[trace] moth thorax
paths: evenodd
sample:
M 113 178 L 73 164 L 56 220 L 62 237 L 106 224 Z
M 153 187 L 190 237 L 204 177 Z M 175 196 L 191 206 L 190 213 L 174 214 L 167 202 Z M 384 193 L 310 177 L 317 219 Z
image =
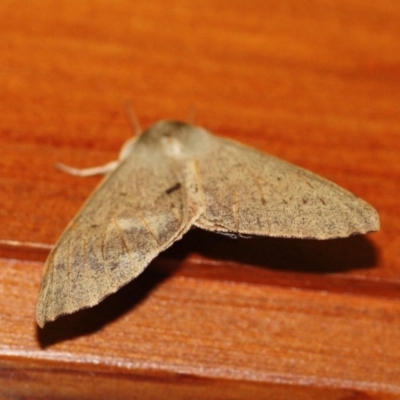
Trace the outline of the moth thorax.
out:
M 166 155 L 173 157 L 179 158 L 183 156 L 184 154 L 182 143 L 178 138 L 174 137 L 163 136 L 161 139 L 162 146 Z

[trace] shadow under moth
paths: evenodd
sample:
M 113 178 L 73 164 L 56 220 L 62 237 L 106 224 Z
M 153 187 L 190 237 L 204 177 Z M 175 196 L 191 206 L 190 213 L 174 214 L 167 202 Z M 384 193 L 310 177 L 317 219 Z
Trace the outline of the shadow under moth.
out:
M 248 236 L 259 235 L 276 237 L 328 239 L 345 237 L 379 230 L 379 216 L 371 205 L 329 181 L 303 169 L 234 141 L 212 135 L 204 129 L 186 123 L 171 121 L 161 121 L 127 142 L 121 150 L 120 159 L 101 167 L 81 171 L 80 175 L 109 172 L 61 236 L 46 261 L 36 311 L 37 322 L 40 327 L 62 315 L 95 305 L 137 277 L 157 255 L 178 240 L 193 226 L 219 233 Z M 64 167 L 69 172 L 78 174 L 77 170 Z

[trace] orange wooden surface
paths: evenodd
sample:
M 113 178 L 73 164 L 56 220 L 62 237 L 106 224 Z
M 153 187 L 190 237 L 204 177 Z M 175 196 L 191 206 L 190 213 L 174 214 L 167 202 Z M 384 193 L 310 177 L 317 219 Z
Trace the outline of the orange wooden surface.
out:
M 400 398 L 400 226 L 399 222 L 400 176 L 400 4 L 392 1 L 364 2 L 357 0 L 295 2 L 179 0 L 171 1 L 84 0 L 67 2 L 3 0 L 0 4 L 0 174 L 0 398 L 72 398 L 195 398 L 204 399 L 277 398 L 319 399 Z M 192 107 L 196 108 L 197 123 L 218 134 L 237 139 L 325 176 L 372 203 L 382 216 L 380 233 L 324 242 L 266 238 L 234 240 L 197 230 L 192 232 L 152 263 L 143 275 L 95 308 L 62 318 L 39 331 L 34 320 L 34 308 L 44 260 L 54 242 L 100 179 L 96 177 L 81 179 L 64 174 L 53 167 L 56 161 L 84 168 L 113 160 L 122 144 L 131 134 L 124 110 L 125 101 L 131 100 L 143 127 L 163 118 L 188 119 Z

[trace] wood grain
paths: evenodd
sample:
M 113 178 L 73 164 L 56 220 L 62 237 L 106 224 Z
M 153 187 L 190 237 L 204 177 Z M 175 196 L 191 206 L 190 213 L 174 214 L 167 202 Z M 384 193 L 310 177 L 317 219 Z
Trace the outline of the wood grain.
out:
M 192 1 L 92 1 L 66 2 L 5 0 L 0 3 L 1 36 L 0 67 L 0 154 L 0 279 L 0 398 L 71 398 L 189 398 L 209 399 L 272 398 L 325 399 L 400 398 L 400 227 L 398 213 L 400 166 L 400 112 L 400 4 L 391 1 L 363 2 L 357 0 L 286 2 Z M 169 118 L 188 120 L 194 106 L 197 123 L 218 134 L 236 139 L 323 175 L 375 205 L 381 215 L 382 229 L 376 234 L 324 242 L 274 239 L 235 240 L 196 230 L 159 257 L 142 276 L 94 308 L 61 319 L 40 331 L 34 323 L 34 308 L 44 260 L 54 242 L 100 179 L 96 178 L 78 179 L 55 170 L 55 161 L 86 168 L 113 160 L 122 144 L 131 134 L 124 109 L 124 102 L 131 101 L 142 125 Z

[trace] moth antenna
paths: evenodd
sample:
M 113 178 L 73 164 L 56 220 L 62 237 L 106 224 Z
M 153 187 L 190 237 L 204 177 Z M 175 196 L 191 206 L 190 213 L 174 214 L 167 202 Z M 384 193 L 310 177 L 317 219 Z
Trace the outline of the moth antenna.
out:
M 193 125 L 197 124 L 196 123 L 197 113 L 196 107 L 193 105 L 191 105 L 188 111 L 188 122 Z
M 132 131 L 134 135 L 134 137 L 140 136 L 141 132 L 142 134 L 142 129 L 139 122 L 136 114 L 134 111 L 131 101 L 127 101 L 125 104 L 125 108 L 127 117 Z

